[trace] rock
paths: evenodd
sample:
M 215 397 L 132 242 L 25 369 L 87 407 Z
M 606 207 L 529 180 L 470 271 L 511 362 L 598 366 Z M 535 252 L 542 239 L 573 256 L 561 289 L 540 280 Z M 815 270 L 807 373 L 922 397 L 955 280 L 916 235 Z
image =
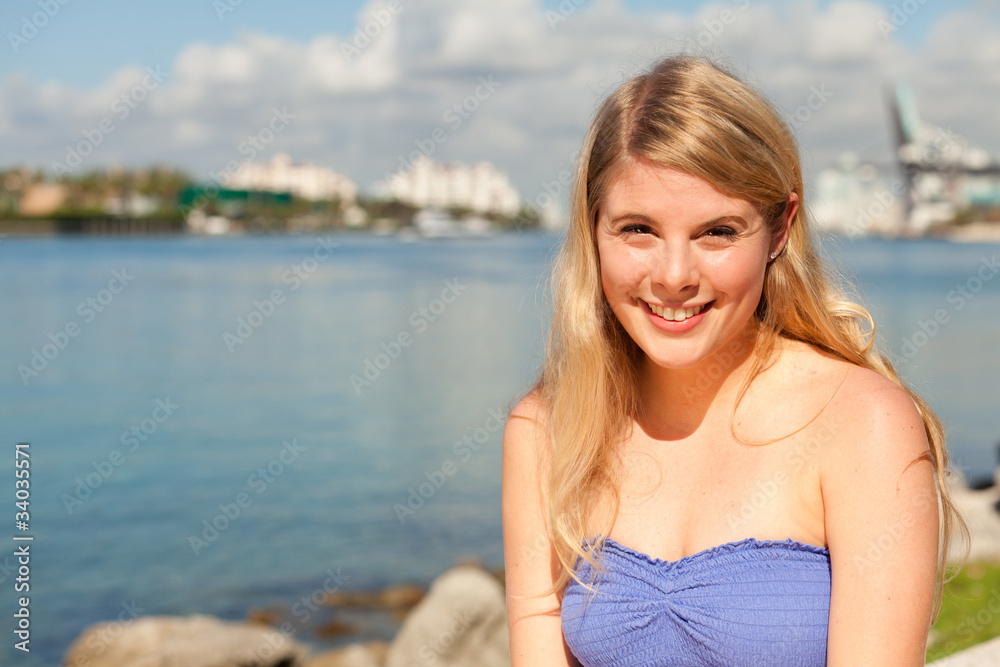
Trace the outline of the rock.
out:
M 326 652 L 314 657 L 307 663 L 306 667 L 383 667 L 388 647 L 384 642 L 371 642 L 367 644 L 354 644 L 344 648 Z
M 356 625 L 335 618 L 328 621 L 317 628 L 315 632 L 317 637 L 325 639 L 347 635 L 356 634 L 358 630 Z
M 415 584 L 399 584 L 389 586 L 380 591 L 333 591 L 328 593 L 324 601 L 325 606 L 355 607 L 364 608 L 376 608 L 394 611 L 407 611 L 415 606 L 424 595 L 423 588 Z
M 385 667 L 505 667 L 510 665 L 510 660 L 504 591 L 496 579 L 479 567 L 459 566 L 447 571 L 436 580 L 422 600 L 408 616 L 389 649 Z
M 282 618 L 286 615 L 287 611 L 283 608 L 274 606 L 263 608 L 253 608 L 247 613 L 246 620 L 251 623 L 275 627 L 277 628 Z
M 950 493 L 953 501 L 964 517 L 970 532 L 971 539 L 969 561 L 984 560 L 995 561 L 1000 560 L 1000 515 L 994 506 L 1000 502 L 1000 485 L 981 490 L 972 490 L 957 476 L 948 479 Z M 956 531 L 952 541 L 951 554 L 955 558 L 963 552 L 963 546 Z
M 299 667 L 305 663 L 306 652 L 303 646 L 275 630 L 255 624 L 222 621 L 213 617 L 197 615 L 188 617 L 150 616 L 122 622 L 116 621 L 99 623 L 88 628 L 76 639 L 67 652 L 65 660 L 66 667 L 118 667 L 124 665 L 131 667 Z
M 408 611 L 417 605 L 423 597 L 424 591 L 422 587 L 414 584 L 401 584 L 387 587 L 382 592 L 379 600 L 382 607 L 388 609 Z

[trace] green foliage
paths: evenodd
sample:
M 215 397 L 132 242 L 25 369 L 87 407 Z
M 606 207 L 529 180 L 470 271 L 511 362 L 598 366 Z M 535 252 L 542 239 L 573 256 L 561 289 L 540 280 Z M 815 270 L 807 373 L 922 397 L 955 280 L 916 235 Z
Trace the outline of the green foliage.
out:
M 417 207 L 395 200 L 383 200 L 367 198 L 359 198 L 358 205 L 365 210 L 370 220 L 374 220 L 382 218 L 390 218 L 404 224 L 409 223 L 418 211 Z
M 969 224 L 978 220 L 979 218 L 977 211 L 971 208 L 966 208 L 957 212 L 952 220 L 951 225 L 958 226 Z
M 956 577 L 945 586 L 940 615 L 932 630 L 932 642 L 927 652 L 927 663 L 945 657 L 1000 635 L 1000 563 L 970 563 L 963 568 Z

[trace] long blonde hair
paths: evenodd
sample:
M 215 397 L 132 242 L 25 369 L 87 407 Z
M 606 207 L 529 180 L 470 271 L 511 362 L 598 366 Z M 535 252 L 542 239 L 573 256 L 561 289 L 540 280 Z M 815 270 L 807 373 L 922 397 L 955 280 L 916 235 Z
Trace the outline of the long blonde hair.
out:
M 961 530 L 968 542 L 968 530 L 952 502 L 947 488 L 948 460 L 942 424 L 925 402 L 900 380 L 889 359 L 874 347 L 874 322 L 866 309 L 843 294 L 824 266 L 811 238 L 797 146 L 791 131 L 770 104 L 750 86 L 711 63 L 688 55 L 665 59 L 617 88 L 600 107 L 584 141 L 576 169 L 569 229 L 555 263 L 552 280 L 553 315 L 546 360 L 535 389 L 542 399 L 551 451 L 550 478 L 547 493 L 549 530 L 561 568 L 555 587 L 560 592 L 571 578 L 580 581 L 576 568 L 580 558 L 599 568 L 586 533 L 594 507 L 610 492 L 613 524 L 619 501 L 620 483 L 614 444 L 627 432 L 637 411 L 637 370 L 643 354 L 612 313 L 603 292 L 594 229 L 598 210 L 621 166 L 638 159 L 698 176 L 726 194 L 758 204 L 772 230 L 781 220 L 791 191 L 800 199 L 785 248 L 766 270 L 761 299 L 754 315 L 758 333 L 754 360 L 739 396 L 765 367 L 780 337 L 803 341 L 854 364 L 877 372 L 905 389 L 919 410 L 931 449 L 921 458 L 933 464 L 942 520 L 936 610 L 946 576 L 952 531 Z

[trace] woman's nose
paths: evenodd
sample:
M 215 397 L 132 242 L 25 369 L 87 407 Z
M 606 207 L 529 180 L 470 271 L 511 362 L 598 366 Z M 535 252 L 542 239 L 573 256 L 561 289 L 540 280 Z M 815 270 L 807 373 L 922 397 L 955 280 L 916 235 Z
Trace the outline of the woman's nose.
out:
M 687 243 L 665 244 L 663 249 L 653 259 L 653 265 L 651 275 L 654 286 L 659 286 L 668 293 L 674 295 L 682 293 L 698 286 L 700 278 L 695 254 Z

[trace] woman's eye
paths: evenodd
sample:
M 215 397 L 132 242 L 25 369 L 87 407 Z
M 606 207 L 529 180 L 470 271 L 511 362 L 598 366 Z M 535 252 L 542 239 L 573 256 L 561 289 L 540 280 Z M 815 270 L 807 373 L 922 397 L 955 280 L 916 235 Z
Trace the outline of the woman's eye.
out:
M 709 229 L 705 234 L 709 236 L 722 237 L 734 237 L 737 233 L 734 229 L 727 227 L 717 227 Z
M 623 235 L 640 234 L 650 233 L 650 228 L 646 225 L 635 223 L 631 223 L 621 228 L 620 231 Z

